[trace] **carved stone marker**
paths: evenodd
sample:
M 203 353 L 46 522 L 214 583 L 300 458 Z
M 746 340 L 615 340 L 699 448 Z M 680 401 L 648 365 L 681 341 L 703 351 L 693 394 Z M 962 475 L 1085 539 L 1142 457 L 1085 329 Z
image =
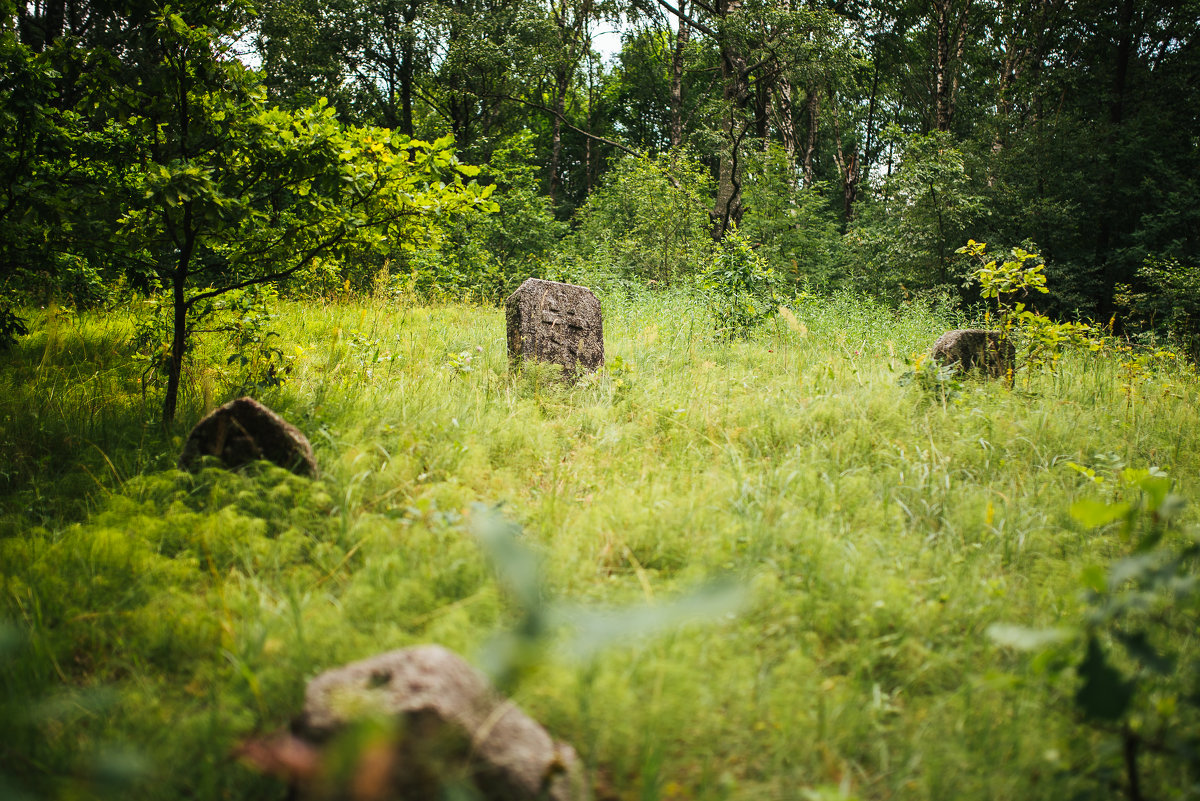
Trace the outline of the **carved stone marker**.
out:
M 949 331 L 942 335 L 933 346 L 931 354 L 934 359 L 943 364 L 958 363 L 964 372 L 979 368 L 991 377 L 1003 377 L 1015 362 L 1015 349 L 1011 342 L 1001 339 L 1000 332 L 980 329 L 962 329 Z
M 577 377 L 579 369 L 593 371 L 604 365 L 603 328 L 600 302 L 590 290 L 582 286 L 531 278 L 525 281 L 506 301 L 508 352 L 512 362 L 530 358 L 563 366 L 563 376 L 570 380 Z
M 242 397 L 221 406 L 202 419 L 192 430 L 186 442 L 179 463 L 182 470 L 198 469 L 202 455 L 216 456 L 228 467 L 233 469 L 258 460 L 267 460 L 301 475 L 316 476 L 318 470 L 311 445 L 304 434 L 266 406 L 250 397 Z
M 446 785 L 467 784 L 484 801 L 582 801 L 586 798 L 580 761 L 571 745 L 554 741 L 545 729 L 496 692 L 487 680 L 457 655 L 441 646 L 429 645 L 394 651 L 327 671 L 308 683 L 303 714 L 292 726 L 292 731 L 243 743 L 238 754 L 261 769 L 288 779 L 300 799 L 440 799 Z M 357 723 L 373 721 L 391 735 L 369 742 L 347 763 L 347 751 L 336 737 Z

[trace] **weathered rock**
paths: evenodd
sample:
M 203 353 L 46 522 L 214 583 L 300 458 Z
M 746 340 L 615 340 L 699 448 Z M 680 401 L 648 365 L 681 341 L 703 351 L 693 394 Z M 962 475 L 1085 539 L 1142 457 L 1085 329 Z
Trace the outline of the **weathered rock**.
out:
M 218 457 L 227 467 L 233 469 L 258 460 L 267 460 L 301 475 L 315 476 L 318 471 L 311 445 L 303 433 L 263 404 L 250 397 L 242 397 L 221 406 L 202 419 L 191 431 L 180 458 L 180 469 L 191 470 L 198 468 L 201 457 L 207 455 Z
M 530 358 L 563 366 L 563 375 L 569 380 L 576 378 L 580 370 L 593 371 L 604 365 L 603 327 L 600 302 L 590 290 L 582 286 L 531 278 L 525 281 L 506 301 L 508 351 L 511 361 Z
M 991 377 L 1002 377 L 1013 367 L 1015 360 L 1015 349 L 1011 342 L 1001 338 L 1000 332 L 980 329 L 962 329 L 945 332 L 934 344 L 931 353 L 933 358 L 944 365 L 958 363 L 964 372 L 978 368 Z
M 302 798 L 438 799 L 446 782 L 468 782 L 485 801 L 581 801 L 586 798 L 578 756 L 569 744 L 554 742 L 546 730 L 493 690 L 485 678 L 454 653 L 439 646 L 429 645 L 394 651 L 325 672 L 308 683 L 303 714 L 294 724 L 292 733 L 246 743 L 239 753 L 262 769 L 288 777 Z M 395 721 L 395 735 L 386 739 L 383 748 L 360 753 L 350 776 L 331 777 L 328 753 L 346 754 L 332 745 L 337 735 L 361 720 Z M 353 787 L 340 786 L 347 780 Z

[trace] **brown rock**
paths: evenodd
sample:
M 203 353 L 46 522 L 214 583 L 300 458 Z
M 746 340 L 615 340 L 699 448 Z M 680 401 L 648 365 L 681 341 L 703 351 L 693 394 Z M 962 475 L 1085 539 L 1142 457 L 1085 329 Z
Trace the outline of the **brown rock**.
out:
M 267 460 L 301 475 L 316 476 L 318 470 L 311 445 L 304 434 L 266 406 L 250 397 L 242 397 L 221 406 L 202 419 L 191 431 L 180 458 L 180 469 L 191 470 L 197 469 L 201 457 L 207 455 L 216 456 L 231 470 L 257 460 Z
M 590 290 L 582 286 L 531 278 L 525 281 L 506 301 L 506 315 L 509 358 L 515 363 L 530 358 L 563 366 L 564 377 L 571 381 L 577 377 L 580 369 L 593 371 L 604 365 L 603 327 L 600 302 Z
M 302 799 L 435 799 L 448 781 L 470 784 L 484 801 L 582 801 L 585 797 L 580 763 L 572 746 L 552 740 L 546 730 L 493 690 L 485 678 L 454 653 L 439 646 L 429 645 L 394 651 L 325 672 L 308 683 L 303 714 L 294 724 L 292 733 L 244 743 L 239 754 L 263 770 L 289 778 Z M 349 775 L 345 775 L 345 750 L 336 746 L 336 737 L 355 723 L 370 720 L 396 722 L 392 736 L 368 742 L 358 753 Z M 340 777 L 331 776 L 328 754 L 342 756 Z
M 1002 377 L 1014 366 L 1016 353 L 1011 341 L 1002 339 L 1000 332 L 980 329 L 962 329 L 945 332 L 934 344 L 931 353 L 932 358 L 943 364 L 959 364 L 964 373 L 977 367 L 991 377 Z

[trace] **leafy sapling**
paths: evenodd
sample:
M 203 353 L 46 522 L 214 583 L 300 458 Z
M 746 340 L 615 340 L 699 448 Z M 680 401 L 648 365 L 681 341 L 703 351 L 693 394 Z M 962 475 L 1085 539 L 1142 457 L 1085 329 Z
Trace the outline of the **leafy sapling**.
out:
M 967 285 L 978 284 L 982 298 L 994 301 L 1002 350 L 1010 342 L 1018 348 L 1019 358 L 1009 376 L 1009 386 L 1014 382 L 1013 370 L 1019 367 L 1054 370 L 1065 349 L 1073 347 L 1097 351 L 1101 346 L 1092 325 L 1080 322 L 1059 323 L 1027 306 L 1025 301 L 1033 293 L 1047 294 L 1045 263 L 1040 256 L 1021 247 L 1015 247 L 995 259 L 986 254 L 987 244 L 969 239 L 967 244 L 955 252 L 981 264 L 968 278 Z
M 768 267 L 746 239 L 734 228 L 727 233 L 716 250 L 710 267 L 700 278 L 700 284 L 715 314 L 718 334 L 728 339 L 747 336 L 753 329 L 773 316 L 780 305 L 776 291 L 778 279 L 774 271 Z

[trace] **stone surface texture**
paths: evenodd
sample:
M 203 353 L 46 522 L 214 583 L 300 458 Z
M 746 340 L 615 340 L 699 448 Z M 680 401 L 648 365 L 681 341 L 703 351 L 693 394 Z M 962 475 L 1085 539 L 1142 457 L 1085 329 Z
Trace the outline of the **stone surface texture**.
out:
M 594 371 L 604 365 L 603 327 L 600 302 L 590 290 L 582 286 L 531 278 L 525 281 L 506 301 L 508 352 L 512 362 L 530 358 L 563 366 L 564 377 L 571 381 L 577 378 L 580 370 Z
M 437 799 L 447 778 L 469 782 L 486 801 L 582 801 L 585 797 L 580 763 L 572 746 L 554 741 L 545 729 L 496 692 L 484 677 L 452 651 L 433 644 L 389 652 L 322 673 L 308 684 L 303 715 L 293 726 L 294 735 L 316 744 L 325 743 L 357 719 L 384 716 L 399 722 L 397 738 L 390 744 L 384 780 L 375 782 L 381 799 Z
M 962 329 L 945 332 L 934 344 L 930 355 L 941 364 L 958 363 L 964 372 L 977 368 L 992 377 L 1003 377 L 1015 362 L 1015 349 L 1011 342 L 1001 340 L 1000 332 L 980 329 Z
M 251 397 L 242 397 L 225 404 L 204 417 L 191 431 L 180 458 L 180 468 L 193 471 L 199 467 L 201 457 L 208 455 L 217 457 L 229 468 L 234 469 L 257 460 L 267 460 L 301 475 L 316 476 L 318 470 L 311 445 L 303 433 L 266 406 Z

